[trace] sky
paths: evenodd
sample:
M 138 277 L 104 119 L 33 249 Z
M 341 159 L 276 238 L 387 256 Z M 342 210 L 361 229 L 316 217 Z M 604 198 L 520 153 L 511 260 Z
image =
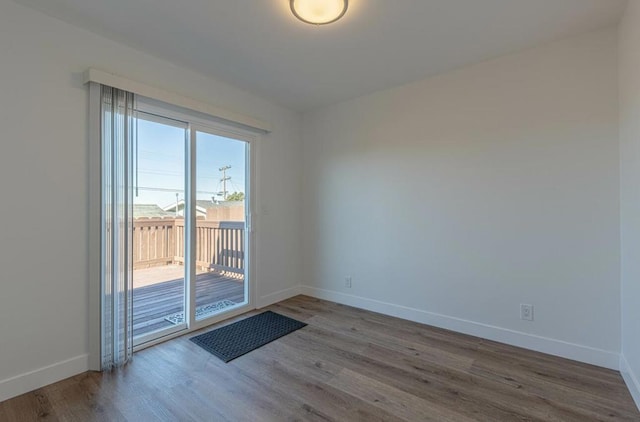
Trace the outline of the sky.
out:
M 134 188 L 134 202 L 138 204 L 156 204 L 163 208 L 176 202 L 176 192 L 180 200 L 184 199 L 185 167 L 185 129 L 146 120 L 138 119 L 138 142 L 137 181 L 133 180 L 134 186 L 138 186 L 136 198 Z M 196 180 L 197 200 L 214 198 L 222 201 L 222 173 L 219 169 L 225 166 L 232 166 L 225 174 L 231 178 L 227 183 L 227 193 L 245 192 L 245 142 L 201 132 L 197 132 L 196 141 Z

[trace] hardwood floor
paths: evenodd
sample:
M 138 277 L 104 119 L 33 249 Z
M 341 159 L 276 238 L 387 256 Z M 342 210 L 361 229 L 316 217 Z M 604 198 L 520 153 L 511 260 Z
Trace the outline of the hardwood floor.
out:
M 112 373 L 86 373 L 0 403 L 0 421 L 359 421 L 580 421 L 640 421 L 640 416 L 618 372 L 608 370 L 303 296 L 299 296 L 266 308 L 309 323 L 306 327 L 226 364 L 189 341 L 188 335 L 138 352 L 130 365 Z M 235 319 L 240 319 L 255 313 L 251 312 Z

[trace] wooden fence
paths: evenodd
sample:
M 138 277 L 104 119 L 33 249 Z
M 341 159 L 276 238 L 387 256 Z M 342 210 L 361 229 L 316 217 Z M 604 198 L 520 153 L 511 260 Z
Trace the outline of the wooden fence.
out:
M 185 230 L 184 219 L 166 218 L 155 218 L 151 219 L 134 219 L 133 236 L 133 269 L 138 269 L 179 263 L 184 264 L 185 238 Z M 245 249 L 244 222 L 226 222 L 202 220 L 198 219 L 196 223 L 196 266 L 200 269 L 208 269 L 244 274 L 245 260 Z

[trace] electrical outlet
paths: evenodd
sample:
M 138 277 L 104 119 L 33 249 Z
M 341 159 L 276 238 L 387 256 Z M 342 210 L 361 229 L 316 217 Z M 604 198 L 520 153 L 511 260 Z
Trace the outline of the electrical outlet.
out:
M 533 305 L 529 304 L 521 304 L 520 307 L 520 316 L 522 320 L 533 321 L 534 319 L 534 314 Z
M 350 288 L 352 287 L 352 277 L 350 276 L 346 276 L 345 279 L 345 287 Z

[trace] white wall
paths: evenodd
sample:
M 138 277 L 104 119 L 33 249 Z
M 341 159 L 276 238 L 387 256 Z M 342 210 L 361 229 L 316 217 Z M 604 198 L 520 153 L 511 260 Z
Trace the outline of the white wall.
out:
M 394 89 L 386 90 L 303 115 L 304 162 L 304 292 L 306 293 L 616 369 L 620 347 L 619 230 L 619 169 L 617 95 L 617 31 L 612 28 L 493 60 Z M 521 302 L 535 305 L 535 322 L 527 322 L 518 318 Z M 344 276 L 353 276 L 353 288 L 344 287 Z
M 621 151 L 618 151 L 616 30 L 602 31 L 497 59 L 416 83 L 367 96 L 306 114 L 301 128 L 299 115 L 238 89 L 113 42 L 5 0 L 0 0 L 0 128 L 0 191 L 4 197 L 0 221 L 0 400 L 86 369 L 88 342 L 88 239 L 87 93 L 79 75 L 90 65 L 271 122 L 275 131 L 264 138 L 260 149 L 258 182 L 261 195 L 258 248 L 259 302 L 260 306 L 295 293 L 302 274 L 307 293 L 610 367 L 620 352 L 619 225 L 622 214 L 623 348 L 627 382 L 640 373 L 637 301 L 640 297 L 639 238 L 640 119 L 639 40 L 640 8 L 633 0 L 621 28 Z M 534 303 L 536 320 L 532 323 L 518 319 L 519 303 Z M 353 275 L 353 289 L 344 288 L 345 275 Z M 622 179 L 622 211 L 619 207 L 619 171 Z M 298 143 L 304 130 L 304 148 Z
M 622 269 L 621 273 L 622 291 L 622 349 L 621 370 L 636 402 L 640 408 L 640 1 L 630 1 L 620 28 L 620 146 L 621 168 L 621 235 Z
M 300 215 L 298 207 L 301 200 L 300 163 L 300 116 L 243 91 L 79 29 L 7 0 L 0 0 L 0 163 L 0 251 L 0 401 L 10 396 L 86 369 L 88 345 L 88 145 L 88 95 L 80 74 L 90 66 L 105 70 L 271 122 L 275 130 L 263 138 L 260 148 L 258 181 L 261 203 L 258 225 L 258 303 L 262 305 L 297 291 L 300 278 Z

